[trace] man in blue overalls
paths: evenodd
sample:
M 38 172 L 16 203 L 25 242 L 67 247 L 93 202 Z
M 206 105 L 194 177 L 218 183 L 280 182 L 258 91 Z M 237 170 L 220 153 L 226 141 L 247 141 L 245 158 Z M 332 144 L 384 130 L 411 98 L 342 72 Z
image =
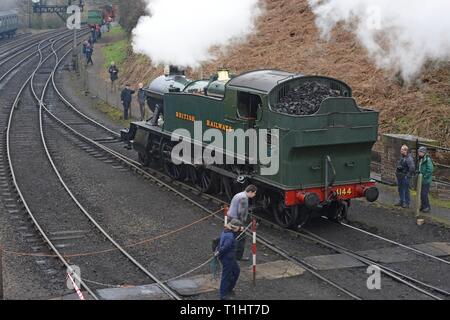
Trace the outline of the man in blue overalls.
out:
M 222 275 L 220 289 L 220 300 L 226 300 L 232 292 L 236 284 L 240 274 L 240 268 L 236 259 L 236 238 L 244 229 L 241 221 L 237 219 L 233 219 L 225 228 L 221 235 L 219 246 L 216 254 L 219 258 L 222 264 Z

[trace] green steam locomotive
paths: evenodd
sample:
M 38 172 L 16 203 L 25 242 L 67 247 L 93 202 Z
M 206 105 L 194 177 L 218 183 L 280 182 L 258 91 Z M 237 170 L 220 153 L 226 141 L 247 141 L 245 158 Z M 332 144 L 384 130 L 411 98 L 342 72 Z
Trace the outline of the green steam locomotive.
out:
M 159 165 L 171 178 L 194 184 L 201 192 L 221 195 L 229 200 L 249 184 L 258 185 L 258 194 L 252 207 L 272 213 L 279 224 L 286 228 L 305 224 L 309 218 L 319 215 L 325 215 L 336 221 L 345 219 L 351 199 L 364 197 L 371 202 L 376 201 L 379 194 L 374 182 L 370 178 L 371 150 L 377 140 L 379 112 L 358 106 L 352 95 L 352 89 L 342 81 L 322 76 L 308 76 L 276 70 L 256 70 L 233 77 L 224 69 L 208 80 L 191 81 L 178 68 L 172 67 L 164 75 L 152 81 L 146 89 L 148 106 L 154 111 L 154 117 L 148 121 L 130 123 L 130 128 L 121 131 L 122 138 L 132 145 L 143 165 Z M 158 117 L 163 113 L 163 120 Z

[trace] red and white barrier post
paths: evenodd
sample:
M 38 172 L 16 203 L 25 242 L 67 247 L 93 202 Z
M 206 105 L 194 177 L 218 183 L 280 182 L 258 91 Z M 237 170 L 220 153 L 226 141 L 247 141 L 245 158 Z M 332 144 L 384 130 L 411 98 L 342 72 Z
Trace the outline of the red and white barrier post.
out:
M 253 236 L 252 247 L 253 265 L 253 285 L 256 286 L 256 253 L 257 249 L 256 244 L 256 219 L 253 219 L 252 224 L 252 232 Z
M 1 245 L 1 239 L 0 241 L 0 300 L 3 300 L 3 273 L 2 269 L 3 259 L 2 261 L 3 247 Z
M 78 297 L 79 295 L 80 300 L 85 300 L 85 299 L 80 289 L 77 285 L 75 281 L 70 273 L 69 271 L 68 276 L 71 281 L 73 285 L 75 290 L 76 290 Z

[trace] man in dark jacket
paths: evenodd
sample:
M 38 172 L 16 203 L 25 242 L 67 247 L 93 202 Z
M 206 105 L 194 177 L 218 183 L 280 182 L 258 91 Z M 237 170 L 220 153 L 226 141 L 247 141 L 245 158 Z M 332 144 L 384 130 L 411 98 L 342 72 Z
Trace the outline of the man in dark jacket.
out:
M 164 113 L 164 108 L 163 104 L 156 103 L 155 106 L 152 118 L 150 122 L 148 123 L 152 126 L 158 126 L 158 122 L 160 115 L 163 115 Z
M 91 38 L 93 43 L 96 43 L 97 39 L 97 35 L 95 26 L 92 26 L 90 30 L 91 34 Z
M 221 235 L 219 246 L 216 255 L 222 263 L 222 275 L 220 289 L 220 299 L 224 300 L 228 299 L 236 284 L 240 274 L 240 268 L 236 259 L 236 238 L 239 233 L 243 231 L 243 225 L 238 219 L 233 219 L 225 228 Z
M 98 24 L 95 25 L 97 39 L 101 39 L 102 34 L 101 31 L 101 26 Z
M 111 86 L 111 91 L 116 91 L 115 81 L 118 80 L 118 75 L 119 71 L 116 65 L 115 66 L 115 62 L 111 62 L 111 64 L 108 70 L 109 74 L 110 74 Z
M 138 100 L 140 108 L 140 112 L 141 116 L 140 120 L 143 121 L 145 120 L 145 106 L 147 97 L 146 92 L 144 89 L 144 87 L 143 83 L 139 83 Z
M 94 50 L 92 45 L 88 45 L 86 48 L 86 54 L 87 66 L 90 62 L 91 65 L 93 65 L 93 61 L 92 58 L 93 52 Z
M 431 211 L 429 200 L 429 192 L 432 180 L 432 176 L 434 168 L 433 162 L 431 158 L 427 152 L 428 151 L 426 147 L 420 147 L 418 151 L 418 155 L 420 160 L 419 171 L 422 175 L 421 201 L 421 206 L 420 211 L 427 213 Z
M 129 110 L 132 100 L 132 95 L 136 92 L 129 87 L 128 83 L 125 88 L 122 90 L 121 95 L 121 99 L 124 109 L 124 120 L 128 120 L 128 114 Z
M 85 56 L 86 54 L 86 49 L 89 44 L 89 43 L 88 41 L 84 41 L 83 43 L 83 47 L 82 52 Z
M 396 204 L 396 206 L 400 206 L 403 208 L 409 208 L 410 204 L 410 192 L 409 187 L 411 178 L 415 175 L 415 166 L 414 161 L 411 155 L 410 155 L 408 147 L 404 144 L 401 149 L 401 158 L 397 165 L 396 174 L 398 186 L 398 190 L 400 199 L 399 203 Z

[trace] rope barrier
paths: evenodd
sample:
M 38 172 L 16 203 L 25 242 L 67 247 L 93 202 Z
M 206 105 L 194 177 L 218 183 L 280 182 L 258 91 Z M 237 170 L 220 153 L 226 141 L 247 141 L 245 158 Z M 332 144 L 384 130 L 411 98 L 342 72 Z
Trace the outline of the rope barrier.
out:
M 161 282 L 166 284 L 170 282 L 184 277 L 194 272 L 207 265 L 207 264 L 212 262 L 216 257 L 214 254 L 213 256 L 209 257 L 206 261 L 182 274 L 163 281 Z M 119 285 L 107 284 L 87 279 L 83 278 L 84 283 L 85 282 L 94 284 L 109 288 L 117 288 L 136 287 L 136 285 Z M 247 230 L 251 227 L 253 227 L 253 220 L 244 230 L 240 232 L 240 233 L 236 239 L 239 240 L 242 235 L 246 233 Z M 219 213 L 222 209 L 215 212 L 212 215 Z
M 162 282 L 166 283 L 175 280 L 190 274 L 204 266 L 212 261 L 217 256 L 213 256 L 208 259 L 208 260 L 196 267 L 176 277 L 175 277 Z M 241 235 L 245 234 L 248 229 L 253 226 L 253 220 L 244 230 L 240 232 L 240 233 L 236 239 L 237 240 L 238 240 L 243 236 Z
M 224 207 L 202 218 L 182 227 L 167 232 L 160 235 L 124 246 L 124 248 L 129 248 L 155 241 L 183 231 L 212 217 L 223 211 L 225 212 L 224 220 L 227 220 L 227 206 Z M 58 257 L 53 254 L 40 254 L 42 253 L 35 254 L 23 252 L 18 252 L 5 249 L 0 245 L 0 252 L 10 255 L 34 257 Z M 207 260 L 198 266 L 197 266 L 182 274 L 163 281 L 164 284 L 184 277 L 198 270 L 214 260 L 217 257 L 213 256 Z M 113 252 L 118 250 L 117 248 L 109 249 L 91 252 L 66 255 L 62 257 L 69 258 L 92 256 Z M 134 287 L 134 285 L 117 285 L 107 284 L 87 279 L 83 279 L 83 281 L 101 286 L 113 288 L 117 288 Z M 237 241 L 244 235 L 253 224 L 251 221 L 245 228 L 236 238 Z M 72 279 L 69 274 L 70 279 Z
M 149 243 L 169 236 L 180 232 L 185 230 L 206 220 L 214 216 L 223 210 L 223 208 L 216 211 L 207 216 L 206 216 L 187 225 L 154 237 L 136 242 L 122 247 L 129 248 Z M 11 255 L 17 256 L 40 257 L 56 257 L 58 256 L 53 254 L 49 254 L 35 253 L 37 254 L 22 252 L 18 252 L 10 250 L 5 249 L 0 246 L 0 251 L 6 254 Z M 74 254 L 63 255 L 63 257 L 68 258 L 84 257 L 89 256 L 93 256 L 113 252 L 119 250 L 116 248 L 102 250 L 84 253 L 80 253 Z

